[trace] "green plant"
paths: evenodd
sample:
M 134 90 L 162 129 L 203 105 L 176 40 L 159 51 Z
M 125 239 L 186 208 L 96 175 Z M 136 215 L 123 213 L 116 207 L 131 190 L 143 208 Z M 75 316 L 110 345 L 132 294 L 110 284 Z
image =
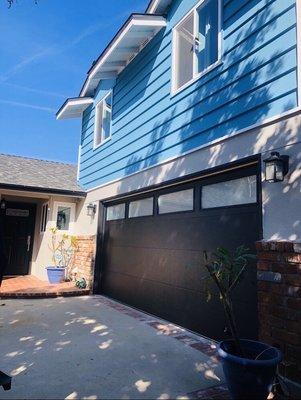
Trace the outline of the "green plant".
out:
M 77 247 L 77 239 L 75 236 L 64 234 L 59 237 L 57 228 L 51 228 L 50 231 L 52 232 L 51 243 L 49 247 L 52 253 L 52 260 L 55 266 L 60 267 L 64 267 L 68 268 L 73 260 L 73 256 Z
M 211 278 L 217 286 L 222 303 L 224 307 L 226 317 L 228 322 L 232 337 L 235 343 L 238 354 L 244 357 L 245 355 L 242 347 L 240 343 L 233 307 L 233 292 L 242 279 L 247 266 L 250 259 L 256 258 L 256 256 L 249 253 L 249 249 L 243 245 L 238 247 L 232 252 L 223 247 L 219 247 L 209 262 L 206 250 L 204 253 L 204 258 L 205 266 Z

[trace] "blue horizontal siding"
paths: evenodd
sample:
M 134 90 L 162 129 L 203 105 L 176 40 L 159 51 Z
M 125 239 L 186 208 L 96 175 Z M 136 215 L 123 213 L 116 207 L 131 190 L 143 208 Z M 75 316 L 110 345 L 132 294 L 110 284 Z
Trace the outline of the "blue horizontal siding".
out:
M 102 81 L 96 93 L 94 104 L 85 111 L 82 123 L 80 174 L 80 181 L 83 186 L 89 189 L 135 172 L 186 152 L 285 111 L 297 105 L 296 58 L 296 19 L 295 0 L 223 0 L 223 49 L 222 64 L 176 95 L 171 97 L 171 49 L 172 27 L 198 2 L 195 0 L 173 1 L 168 17 L 168 26 L 155 37 L 118 77 L 116 82 Z M 113 106 L 112 139 L 93 151 L 93 142 L 95 105 L 108 91 L 113 86 Z

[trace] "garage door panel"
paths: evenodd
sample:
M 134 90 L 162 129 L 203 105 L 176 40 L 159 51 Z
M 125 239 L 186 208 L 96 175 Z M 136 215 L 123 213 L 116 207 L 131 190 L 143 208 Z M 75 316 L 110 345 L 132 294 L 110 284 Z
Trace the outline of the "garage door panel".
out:
M 204 277 L 209 275 L 203 263 L 204 250 L 211 257 L 218 247 L 222 246 L 233 250 L 242 244 L 250 248 L 250 252 L 255 254 L 255 242 L 261 239 L 261 228 L 260 205 L 256 203 L 231 207 L 201 210 L 201 187 L 204 181 L 200 180 L 195 186 L 196 202 L 194 211 L 135 218 L 106 222 L 105 233 L 105 242 L 101 284 L 102 293 L 128 304 L 176 323 L 210 337 L 220 339 L 230 336 L 225 330 L 226 324 L 223 309 L 214 283 Z M 244 279 L 233 294 L 234 305 L 242 336 L 249 338 L 257 338 L 257 292 L 256 261 L 247 266 Z M 211 288 L 211 301 L 207 299 L 208 287 Z M 160 194 L 160 190 L 153 196 L 157 198 Z M 210 183 L 210 179 L 206 177 L 206 184 Z M 218 181 L 223 178 L 219 174 Z M 134 196 L 128 201 L 134 201 Z M 179 185 L 178 190 L 183 186 Z
M 117 273 L 125 273 L 137 278 L 140 277 L 178 286 L 195 290 L 200 290 L 200 284 L 206 285 L 202 279 L 206 275 L 206 270 L 201 264 L 201 256 L 199 252 L 195 252 L 179 250 L 151 249 L 145 248 L 141 251 L 137 252 L 137 248 L 128 247 L 116 248 L 114 247 L 108 256 L 106 268 L 110 271 Z

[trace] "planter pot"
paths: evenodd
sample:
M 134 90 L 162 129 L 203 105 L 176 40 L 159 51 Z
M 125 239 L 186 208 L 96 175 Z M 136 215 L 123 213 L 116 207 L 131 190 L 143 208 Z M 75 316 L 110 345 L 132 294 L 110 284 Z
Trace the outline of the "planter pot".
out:
M 47 272 L 48 280 L 50 284 L 57 284 L 65 281 L 66 272 L 66 268 L 64 267 L 46 267 Z
M 219 356 L 221 360 L 226 381 L 232 399 L 247 399 L 266 400 L 272 388 L 276 373 L 276 368 L 282 358 L 281 352 L 277 349 L 260 342 L 242 339 L 240 341 L 245 353 L 248 358 L 244 358 L 237 356 L 233 350 L 235 347 L 233 340 L 228 340 L 221 342 L 218 351 Z M 262 353 L 256 361 L 255 358 Z

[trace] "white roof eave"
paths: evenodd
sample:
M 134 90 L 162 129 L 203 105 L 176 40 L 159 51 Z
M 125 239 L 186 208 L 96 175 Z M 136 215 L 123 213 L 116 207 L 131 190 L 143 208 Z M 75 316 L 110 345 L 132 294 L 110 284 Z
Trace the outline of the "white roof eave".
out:
M 118 75 L 128 64 L 142 49 L 162 28 L 166 26 L 166 20 L 163 16 L 157 15 L 133 15 L 125 24 L 112 41 L 104 52 L 95 63 L 88 73 L 88 76 L 80 94 L 80 97 L 89 96 L 93 96 L 95 88 L 96 88 L 101 80 L 110 79 L 115 79 Z
M 85 111 L 87 107 L 93 103 L 93 98 L 89 97 L 79 97 L 77 98 L 67 99 L 67 100 L 62 106 L 59 110 L 56 115 L 56 119 L 59 120 L 75 118 L 77 118 L 81 117 L 83 112 Z
M 164 14 L 166 11 L 169 5 L 171 4 L 172 0 L 152 0 L 149 5 L 146 11 L 146 13 L 153 14 L 159 13 L 160 14 Z

